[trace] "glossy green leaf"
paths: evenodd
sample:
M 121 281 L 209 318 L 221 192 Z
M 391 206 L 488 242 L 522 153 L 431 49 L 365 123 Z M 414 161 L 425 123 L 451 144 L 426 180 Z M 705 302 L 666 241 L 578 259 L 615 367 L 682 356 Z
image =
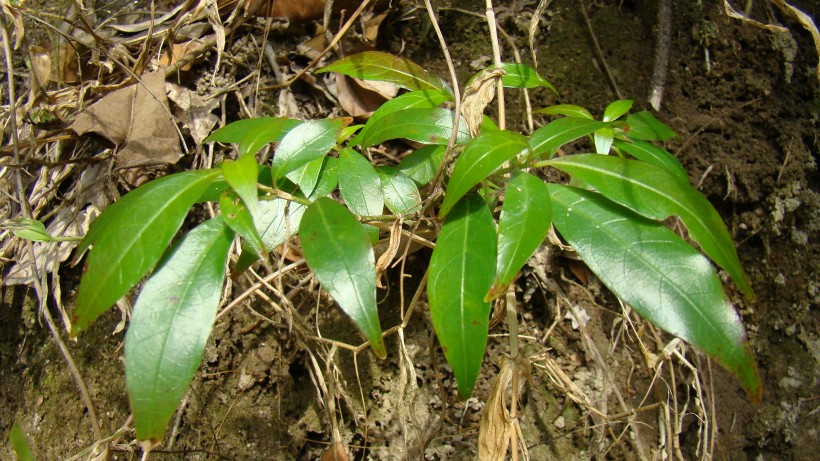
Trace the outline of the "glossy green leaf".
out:
M 225 223 L 235 232 L 243 238 L 257 256 L 260 257 L 265 254 L 265 246 L 255 226 L 253 216 L 242 199 L 232 191 L 225 191 L 219 201 L 220 209 Z M 257 206 L 257 215 L 259 211 L 259 206 Z
M 260 218 L 256 220 L 257 229 L 263 241 L 267 251 L 271 251 L 283 243 L 291 236 L 298 232 L 302 217 L 306 208 L 304 205 L 283 199 L 276 198 L 272 200 L 265 200 L 260 203 Z
M 620 298 L 653 324 L 689 342 L 720 361 L 728 369 L 737 376 L 749 394 L 759 401 L 761 391 L 761 383 L 753 357 L 746 343 L 745 333 L 740 319 L 723 291 L 720 281 L 708 260 L 674 233 L 661 224 L 641 217 L 596 193 L 566 186 L 549 184 L 553 207 L 553 221 L 558 231 L 575 249 L 591 270 Z
M 366 132 L 380 119 L 390 114 L 409 109 L 422 108 L 432 109 L 437 107 L 444 102 L 452 99 L 452 95 L 446 92 L 439 90 L 419 90 L 407 93 L 386 102 L 375 111 L 368 120 L 367 124 L 352 142 L 351 145 L 358 145 L 364 137 Z
M 647 111 L 634 114 L 627 116 L 627 123 L 630 128 L 628 134 L 632 139 L 665 141 L 676 136 L 675 132 L 665 124 L 657 119 L 653 114 Z
M 706 255 L 727 271 L 748 298 L 753 299 L 754 293 L 737 256 L 733 242 L 723 221 L 709 201 L 688 182 L 678 177 L 661 167 L 641 161 L 591 154 L 564 157 L 551 161 L 550 165 L 560 169 L 598 190 L 608 198 L 650 219 L 662 220 L 676 214 L 686 226 L 690 237 L 698 242 Z
M 626 113 L 632 108 L 633 104 L 633 100 L 618 100 L 611 103 L 605 108 L 603 116 L 603 122 L 611 122 L 616 120 Z
M 261 117 L 236 121 L 229 124 L 210 134 L 202 143 L 216 142 L 231 143 L 243 143 L 250 144 L 254 138 L 267 136 L 269 140 L 262 143 L 259 147 L 270 142 L 276 142 L 290 129 L 291 129 L 302 122 L 293 119 L 274 117 Z M 250 133 L 254 134 L 246 138 Z
M 369 341 L 374 352 L 380 358 L 386 357 L 386 350 L 381 333 L 376 302 L 376 276 L 374 251 L 366 231 L 350 212 L 343 206 L 328 198 L 321 198 L 309 206 L 303 217 L 299 234 L 306 262 L 323 288 L 329 292 L 342 309 L 355 323 Z
M 446 145 L 429 145 L 420 148 L 403 158 L 396 168 L 413 180 L 417 185 L 422 186 L 427 184 L 433 180 L 442 161 L 446 150 Z
M 180 227 L 189 210 L 213 181 L 222 175 L 218 170 L 198 170 L 169 175 L 150 182 L 132 191 L 107 208 L 93 223 L 77 250 L 76 259 L 80 258 L 88 247 L 95 245 L 87 260 L 85 271 L 81 280 L 72 323 L 72 335 L 79 333 L 119 299 L 143 277 L 155 265 Z
M 312 192 L 308 197 L 309 200 L 314 200 L 320 197 L 326 196 L 332 192 L 336 187 L 338 183 L 338 158 L 332 157 L 325 157 L 320 173 L 318 182 Z
M 541 244 L 549 231 L 552 213 L 549 192 L 543 180 L 523 172 L 518 172 L 507 182 L 505 196 L 499 220 L 498 233 L 498 253 L 495 284 L 485 298 L 489 301 L 504 293 L 518 272 Z
M 535 113 L 553 115 L 562 115 L 575 118 L 582 118 L 590 120 L 594 120 L 594 118 L 588 110 L 580 106 L 568 104 L 560 104 L 536 110 L 532 112 Z
M 363 147 L 368 147 L 379 144 L 385 141 L 395 139 L 406 139 L 426 144 L 447 144 L 452 133 L 454 121 L 454 112 L 448 109 L 440 108 L 417 108 L 395 112 L 384 116 L 372 124 L 362 136 L 360 142 Z M 457 139 L 457 143 L 464 143 L 470 139 L 469 129 L 465 120 L 460 117 Z
M 384 198 L 381 187 L 381 181 L 379 176 L 372 164 L 360 154 L 349 148 L 345 148 L 339 154 L 338 177 L 340 193 L 346 204 L 353 213 L 364 216 L 376 216 L 382 214 L 384 206 Z
M 183 237 L 155 272 L 146 282 L 134 306 L 125 340 L 126 381 L 138 439 L 159 442 L 162 438 L 167 424 L 185 394 L 202 358 L 207 340 L 211 332 L 221 296 L 227 258 L 233 235 L 219 216 L 198 226 Z
M 287 178 L 299 186 L 299 188 L 305 196 L 310 196 L 318 184 L 320 175 L 326 159 L 327 158 L 319 157 L 299 167 L 295 170 L 287 174 Z
M 337 136 L 342 127 L 342 121 L 337 119 L 321 119 L 306 122 L 291 130 L 282 140 L 277 148 L 271 164 L 272 177 L 275 181 L 311 161 L 324 156 L 336 145 Z
M 17 420 L 15 420 L 9 432 L 9 439 L 10 445 L 18 461 L 34 461 L 34 457 L 28 440 L 21 426 Z
M 242 200 L 250 212 L 254 213 L 257 208 L 259 203 L 257 182 L 258 172 L 258 165 L 252 154 L 247 154 L 236 160 L 226 160 L 221 165 L 221 169 L 224 177 L 230 186 Z
M 317 73 L 330 72 L 335 72 L 364 80 L 370 80 L 391 82 L 405 89 L 414 90 L 436 89 L 451 92 L 448 85 L 440 78 L 428 72 L 408 59 L 377 51 L 370 51 L 352 55 L 336 61 L 317 71 Z
M 637 140 L 631 142 L 617 141 L 615 145 L 618 149 L 631 155 L 637 159 L 645 162 L 654 164 L 663 168 L 683 180 L 688 181 L 688 174 L 677 158 L 667 151 L 649 142 Z
M 563 145 L 590 134 L 599 129 L 607 126 L 607 123 L 583 118 L 565 117 L 553 121 L 543 127 L 536 130 L 530 137 L 530 146 L 534 155 L 541 156 L 545 153 L 548 153 L 550 157 Z
M 512 158 L 528 149 L 527 138 L 513 131 L 488 131 L 471 140 L 465 147 L 456 162 L 447 186 L 446 194 L 440 210 L 440 216 L 444 217 L 456 203 L 476 185 L 485 179 Z
M 557 93 L 553 85 L 541 76 L 531 67 L 522 63 L 502 63 L 501 68 L 506 72 L 502 77 L 502 83 L 504 87 L 511 88 L 529 88 L 545 87 Z
M 381 185 L 384 198 L 384 203 L 391 212 L 397 215 L 409 214 L 420 211 L 422 200 L 415 182 L 396 168 L 382 166 L 377 168 L 377 171 L 381 180 Z
M 441 229 L 429 265 L 428 297 L 433 325 L 445 356 L 454 371 L 460 396 L 466 398 L 471 395 L 480 370 L 487 343 L 490 303 L 484 301 L 484 296 L 492 285 L 495 273 L 496 259 L 496 234 L 494 221 L 483 200 L 475 194 L 460 201 L 453 209 Z
M 596 153 L 601 154 L 608 154 L 611 147 L 614 141 L 614 129 L 611 127 L 604 127 L 594 132 L 594 141 Z

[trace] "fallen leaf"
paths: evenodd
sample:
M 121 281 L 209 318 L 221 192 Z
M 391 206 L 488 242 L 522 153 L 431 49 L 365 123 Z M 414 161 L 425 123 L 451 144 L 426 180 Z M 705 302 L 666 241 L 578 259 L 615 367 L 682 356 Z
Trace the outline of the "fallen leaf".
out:
M 386 101 L 395 97 L 398 91 L 398 87 L 388 82 L 381 82 L 371 81 L 367 82 L 340 74 L 336 75 L 336 95 L 340 105 L 347 113 L 353 117 L 360 117 L 367 118 Z
M 176 126 L 169 109 L 166 93 L 164 72 L 160 71 L 143 75 L 136 84 L 114 91 L 81 112 L 69 128 L 81 135 L 92 132 L 100 135 L 108 139 L 120 148 L 117 157 L 117 166 L 121 168 L 144 164 L 175 163 L 182 155 Z
M 219 100 L 215 98 L 205 99 L 194 91 L 177 84 L 171 83 L 167 83 L 168 97 L 178 107 L 174 112 L 179 122 L 188 129 L 192 137 L 196 144 L 201 144 L 204 140 L 212 131 L 220 119 L 211 112 L 219 106 Z

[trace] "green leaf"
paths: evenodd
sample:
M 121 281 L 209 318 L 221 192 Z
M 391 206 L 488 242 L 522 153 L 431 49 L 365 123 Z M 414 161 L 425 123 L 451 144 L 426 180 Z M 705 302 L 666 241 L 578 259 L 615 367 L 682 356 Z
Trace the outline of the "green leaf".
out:
M 312 194 L 318 183 L 322 168 L 323 168 L 326 157 L 319 157 L 299 167 L 295 170 L 287 174 L 286 177 L 299 186 L 300 189 L 305 196 L 309 196 Z
M 381 181 L 382 190 L 384 197 L 384 203 L 391 212 L 397 215 L 409 214 L 420 211 L 422 202 L 420 193 L 413 180 L 395 168 L 385 166 L 381 166 L 376 169 Z
M 21 426 L 17 420 L 15 420 L 9 433 L 9 441 L 12 449 L 18 461 L 34 461 L 34 457 L 28 440 Z
M 384 198 L 381 188 L 381 181 L 375 169 L 367 159 L 357 152 L 349 148 L 345 148 L 339 154 L 338 177 L 340 194 L 352 212 L 364 216 L 376 216 L 382 214 L 384 206 Z
M 603 122 L 611 122 L 616 120 L 626 113 L 632 108 L 633 104 L 633 100 L 618 100 L 611 103 L 605 108 L 603 116 Z
M 257 258 L 265 255 L 265 246 L 255 226 L 253 216 L 246 206 L 243 200 L 236 194 L 231 191 L 225 191 L 222 195 L 219 201 L 220 209 L 225 222 L 231 229 L 243 238 L 257 256 Z M 257 215 L 259 211 L 259 207 L 257 204 Z
M 202 143 L 219 142 L 239 144 L 241 155 L 254 154 L 266 144 L 280 141 L 287 132 L 303 122 L 287 118 L 269 117 L 256 118 L 236 121 L 214 132 L 205 139 Z
M 300 237 L 306 262 L 323 288 L 329 292 L 347 315 L 351 318 L 368 339 L 375 354 L 380 358 L 386 357 L 386 350 L 381 333 L 376 302 L 376 276 L 374 251 L 366 231 L 350 212 L 343 206 L 328 198 L 320 198 L 308 207 L 301 222 Z
M 594 118 L 588 110 L 580 106 L 568 104 L 560 104 L 536 110 L 532 112 L 536 113 L 552 115 L 562 115 L 575 118 L 582 118 L 590 120 L 594 120 Z
M 422 186 L 427 184 L 433 180 L 442 161 L 446 150 L 446 145 L 429 145 L 420 148 L 403 158 L 397 167 L 397 169 L 412 179 L 417 185 Z
M 548 189 L 541 179 L 523 172 L 519 172 L 507 182 L 505 197 L 500 216 L 498 231 L 498 253 L 495 284 L 485 298 L 488 302 L 504 292 L 522 267 L 544 240 L 550 228 L 552 211 Z
M 527 138 L 513 131 L 488 131 L 471 140 L 466 146 L 456 162 L 451 176 L 447 186 L 446 194 L 439 213 L 441 217 L 445 216 L 456 203 L 476 185 L 485 179 L 505 163 L 528 148 Z
M 675 132 L 665 124 L 657 119 L 654 115 L 647 111 L 634 114 L 627 116 L 627 123 L 630 128 L 628 134 L 632 139 L 665 141 L 676 136 Z
M 536 130 L 530 137 L 530 145 L 534 155 L 541 156 L 545 153 L 548 153 L 550 157 L 563 145 L 582 137 L 590 134 L 599 129 L 607 126 L 607 123 L 584 118 L 566 117 L 551 122 L 543 127 Z
M 615 147 L 642 161 L 656 165 L 661 167 L 683 180 L 688 181 L 688 174 L 677 158 L 667 151 L 648 142 L 637 140 L 632 142 L 616 141 Z
M 72 321 L 72 335 L 76 335 L 90 324 L 129 290 L 155 265 L 180 227 L 189 210 L 213 181 L 222 174 L 217 170 L 197 170 L 170 175 L 150 182 L 132 191 L 107 208 L 92 224 L 88 232 L 78 247 L 75 259 L 79 259 L 88 247 L 95 245 L 88 258 L 77 296 L 75 312 Z
M 596 150 L 596 153 L 605 155 L 609 153 L 610 148 L 614 141 L 614 129 L 611 127 L 604 127 L 594 132 L 594 142 Z
M 408 109 L 421 108 L 434 109 L 444 102 L 452 99 L 452 95 L 446 92 L 439 90 L 419 90 L 404 94 L 386 102 L 375 111 L 368 120 L 367 124 L 352 142 L 351 145 L 358 145 L 364 137 L 366 132 L 380 119 L 387 115 Z
M 242 200 L 252 214 L 254 215 L 259 203 L 257 183 L 258 173 L 258 165 L 252 154 L 247 154 L 236 160 L 226 160 L 221 165 L 221 169 L 224 177 L 230 186 Z
M 325 156 L 336 144 L 337 136 L 342 127 L 343 122 L 338 119 L 320 119 L 306 122 L 291 130 L 281 141 L 272 160 L 271 169 L 274 182 L 307 163 L 318 158 Z
M 257 229 L 264 243 L 266 250 L 270 251 L 282 244 L 291 236 L 298 232 L 302 217 L 306 208 L 304 205 L 279 198 L 260 202 L 260 219 L 257 220 Z
M 699 243 L 705 254 L 727 271 L 748 298 L 754 299 L 754 293 L 737 256 L 733 242 L 723 221 L 710 202 L 687 181 L 683 180 L 661 167 L 640 161 L 592 154 L 570 156 L 550 161 L 550 165 L 568 173 L 577 179 L 595 188 L 608 198 L 650 219 L 662 220 L 676 214 L 687 227 L 690 237 Z
M 549 184 L 553 207 L 553 221 L 558 231 L 576 250 L 589 267 L 618 297 L 631 306 L 643 317 L 655 325 L 689 342 L 720 361 L 729 370 L 737 376 L 749 394 L 758 401 L 761 394 L 761 383 L 753 357 L 746 343 L 745 333 L 740 319 L 724 293 L 720 281 L 708 260 L 662 224 L 647 220 L 593 192 L 565 186 Z
M 199 365 L 214 322 L 224 283 L 226 262 L 233 235 L 219 216 L 198 226 L 183 237 L 156 271 L 147 281 L 134 306 L 125 341 L 126 381 L 138 439 L 158 443 L 162 438 L 167 424 L 183 397 Z
M 466 399 L 471 395 L 480 370 L 487 343 L 490 303 L 484 301 L 484 296 L 491 287 L 495 273 L 496 237 L 495 224 L 489 211 L 482 199 L 476 195 L 471 195 L 460 201 L 453 209 L 441 229 L 429 265 L 428 297 L 433 325 L 447 360 L 455 373 L 459 394 Z
M 323 165 L 320 173 L 318 182 L 312 192 L 307 198 L 310 200 L 315 200 L 316 198 L 325 196 L 331 193 L 336 187 L 338 183 L 338 159 L 334 157 L 325 157 Z
M 360 141 L 362 147 L 368 147 L 379 144 L 385 141 L 395 139 L 406 139 L 426 144 L 447 144 L 452 133 L 455 116 L 452 110 L 441 108 L 415 108 L 392 113 L 378 119 L 364 133 Z M 463 143 L 469 140 L 470 136 L 466 121 L 460 117 L 457 139 L 457 143 Z
M 364 80 L 370 80 L 390 82 L 409 90 L 415 90 L 436 89 L 451 93 L 449 86 L 440 78 L 431 74 L 408 59 L 377 51 L 371 51 L 352 55 L 337 61 L 317 71 L 316 73 L 335 72 Z
M 528 88 L 545 87 L 557 93 L 552 84 L 542 77 L 531 67 L 525 64 L 519 63 L 502 63 L 501 68 L 506 72 L 502 77 L 502 83 L 504 87 L 511 88 Z
M 11 231 L 16 237 L 27 240 L 38 242 L 51 242 L 53 238 L 46 229 L 43 223 L 37 220 L 29 218 L 15 218 L 4 220 L 0 223 L 2 227 Z

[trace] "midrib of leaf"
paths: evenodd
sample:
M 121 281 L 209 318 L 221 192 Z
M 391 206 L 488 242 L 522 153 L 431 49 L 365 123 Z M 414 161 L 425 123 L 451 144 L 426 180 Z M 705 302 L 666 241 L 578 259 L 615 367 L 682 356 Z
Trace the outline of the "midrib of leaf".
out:
M 722 334 L 720 330 L 704 313 L 703 309 L 695 302 L 690 297 L 686 292 L 680 290 L 677 285 L 671 279 L 667 277 L 663 271 L 658 270 L 653 272 L 657 274 L 659 278 L 665 281 L 666 285 L 681 295 L 698 315 L 709 328 L 723 343 L 729 345 L 728 350 L 734 350 L 737 346 L 731 342 L 724 341 L 727 337 L 727 335 Z M 641 253 L 630 249 L 634 243 L 619 237 L 618 234 L 609 232 L 605 225 L 616 222 L 628 220 L 625 218 L 621 218 L 614 220 L 599 224 L 597 228 L 608 235 L 614 240 L 619 242 L 624 251 L 634 255 L 643 262 L 644 267 L 655 268 L 654 264 L 650 264 L 649 260 L 643 257 Z M 593 217 L 583 212 L 576 209 L 574 205 L 588 200 L 582 198 L 565 207 L 571 212 L 582 216 L 594 226 L 597 223 Z M 553 194 L 553 200 L 557 200 Z

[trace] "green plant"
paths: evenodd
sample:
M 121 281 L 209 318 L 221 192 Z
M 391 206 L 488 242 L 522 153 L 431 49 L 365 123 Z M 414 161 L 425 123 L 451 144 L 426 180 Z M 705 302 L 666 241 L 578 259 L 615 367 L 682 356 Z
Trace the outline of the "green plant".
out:
M 78 334 L 151 271 L 136 301 L 125 341 L 126 377 L 138 438 L 150 445 L 157 443 L 198 367 L 219 306 L 229 251 L 235 236 L 241 237 L 242 253 L 231 273 L 240 272 L 298 232 L 306 262 L 320 283 L 361 330 L 377 357 L 386 356 L 376 302 L 377 274 L 373 240 L 385 223 L 414 223 L 427 218 L 440 225 L 429 266 L 427 291 L 434 328 L 463 396 L 471 395 L 485 352 L 491 303 L 514 283 L 517 273 L 554 227 L 612 292 L 652 323 L 696 345 L 735 374 L 752 398 L 760 399 L 761 386 L 754 360 L 746 344 L 743 327 L 707 257 L 661 223 L 670 216 L 678 216 L 705 255 L 726 271 L 749 299 L 754 296 L 723 221 L 706 199 L 690 184 L 685 171 L 672 155 L 649 141 L 669 139 L 675 133 L 646 111 L 628 115 L 632 101 L 612 102 L 598 121 L 586 109 L 571 105 L 551 106 L 538 112 L 562 116 L 527 136 L 495 127 L 482 113 L 483 104 L 473 104 L 470 124 L 442 105 L 454 99 L 447 84 L 410 61 L 383 53 L 369 52 L 348 57 L 323 69 L 363 79 L 389 81 L 409 91 L 383 105 L 364 125 L 348 126 L 340 118 L 301 122 L 277 117 L 237 121 L 213 133 L 205 142 L 237 143 L 240 155 L 214 169 L 183 172 L 157 179 L 127 194 L 101 214 L 78 247 L 77 260 L 91 247 L 76 303 L 72 334 Z M 505 64 L 477 75 L 478 85 L 498 79 L 508 88 L 552 87 L 527 65 Z M 358 151 L 393 139 L 405 139 L 424 144 L 395 166 L 375 166 Z M 221 213 L 190 230 L 167 250 L 195 203 L 218 202 Z M 591 137 L 597 154 L 555 155 L 566 144 L 587 136 Z M 535 174 L 544 167 L 557 168 L 573 177 L 570 185 L 546 183 Z M 261 147 L 278 142 L 271 165 L 259 165 L 253 156 Z M 327 196 L 337 190 L 345 205 Z M 425 212 L 438 204 L 437 217 Z M 446 183 L 443 199 L 437 191 Z

